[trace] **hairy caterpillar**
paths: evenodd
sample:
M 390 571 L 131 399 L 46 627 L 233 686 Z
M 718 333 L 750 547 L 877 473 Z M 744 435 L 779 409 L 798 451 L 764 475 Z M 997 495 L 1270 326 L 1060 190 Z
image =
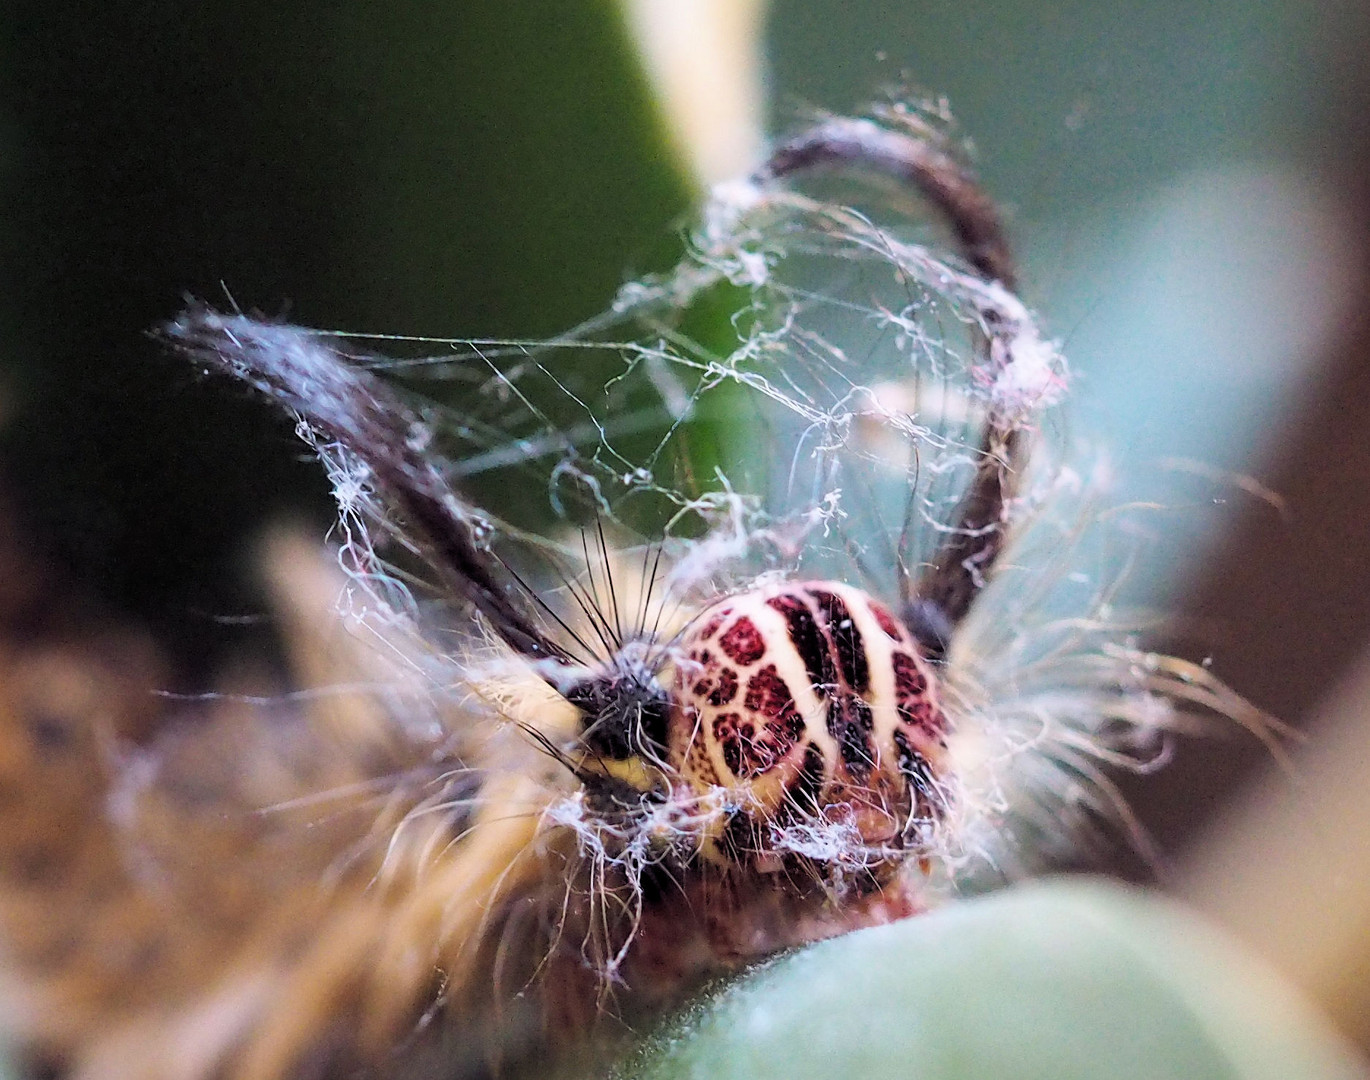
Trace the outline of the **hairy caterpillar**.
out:
M 608 316 L 555 343 L 462 342 L 440 360 L 386 363 L 342 337 L 195 306 L 160 333 L 201 365 L 244 381 L 290 412 L 331 475 L 340 506 L 337 581 L 292 548 L 276 558 L 303 693 L 267 701 L 239 697 L 180 704 L 152 736 L 91 677 L 69 723 L 14 695 L 4 780 L 13 815 L 0 904 L 13 1028 L 56 1071 L 79 1077 L 477 1076 L 549 1053 L 677 1000 L 698 982 L 788 947 L 925 910 L 985 865 L 1007 872 L 1065 830 L 1064 818 L 1120 812 L 1103 768 L 1150 762 L 1189 704 L 1241 714 L 1244 707 L 1201 670 L 1138 650 L 1092 609 L 1060 614 L 1044 605 L 1056 572 L 1031 569 L 1031 535 L 1073 475 L 1031 455 L 1067 382 L 1064 362 L 1017 295 L 1017 273 L 995 210 L 943 136 L 915 112 L 892 105 L 869 119 L 828 119 L 778 146 L 752 177 L 714 192 L 687 258 L 673 273 L 623 289 Z M 950 232 L 955 254 L 906 238 L 857 210 L 795 191 L 790 182 L 823 171 L 873 174 L 923 198 Z M 691 340 L 678 319 L 696 300 L 735 297 L 737 340 L 723 353 Z M 376 367 L 448 377 L 462 395 L 448 414 L 381 378 Z M 501 518 L 466 493 L 478 485 L 546 506 L 526 521 Z M 845 300 L 789 276 L 810 265 L 837 269 Z M 612 337 L 626 325 L 647 326 L 647 337 Z

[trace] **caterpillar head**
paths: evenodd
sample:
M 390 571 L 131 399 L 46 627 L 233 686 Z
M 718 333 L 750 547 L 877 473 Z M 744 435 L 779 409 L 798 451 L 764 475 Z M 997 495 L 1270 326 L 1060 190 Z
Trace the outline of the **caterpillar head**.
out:
M 833 581 L 779 584 L 730 597 L 705 610 L 682 642 L 667 733 L 667 757 L 684 784 L 699 792 L 721 789 L 730 792 L 753 854 L 766 856 L 773 827 L 817 819 L 854 828 L 862 846 L 900 850 L 942 810 L 937 778 L 946 756 L 946 719 L 938 701 L 935 674 L 907 629 L 886 608 L 860 590 Z M 704 849 L 714 858 L 727 857 L 718 837 Z

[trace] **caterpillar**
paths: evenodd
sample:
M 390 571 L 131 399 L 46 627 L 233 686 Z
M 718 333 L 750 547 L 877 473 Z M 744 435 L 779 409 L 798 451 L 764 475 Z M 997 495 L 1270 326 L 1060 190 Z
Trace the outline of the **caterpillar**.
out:
M 1093 583 L 1084 609 L 1060 612 L 1047 599 L 1064 577 L 1035 554 L 1044 534 L 1062 539 L 1052 501 L 1085 485 L 1050 453 L 1045 421 L 1068 389 L 1067 365 L 1024 302 L 1000 214 L 945 135 L 916 110 L 893 103 L 861 118 L 827 117 L 777 146 L 751 176 L 715 189 L 677 269 L 623 288 L 606 315 L 553 342 L 453 342 L 442 357 L 389 361 L 356 339 L 196 304 L 157 332 L 170 349 L 287 411 L 329 475 L 340 506 L 330 565 L 298 540 L 277 539 L 269 557 L 297 689 L 267 698 L 237 693 L 150 699 L 157 674 L 49 649 L 58 677 L 38 679 L 35 646 L 7 648 L 0 788 L 9 824 L 0 848 L 4 1015 L 14 1037 L 48 1072 L 69 1077 L 267 1080 L 328 1076 L 481 1077 L 584 1052 L 687 996 L 691 988 L 786 948 L 922 912 L 988 875 L 1013 875 L 1088 820 L 1129 821 L 1106 770 L 1151 765 L 1196 708 L 1262 722 L 1204 669 L 1145 651 L 1101 611 L 1108 583 Z M 947 239 L 913 238 L 807 189 L 854 176 L 919 198 Z M 720 351 L 681 329 L 693 304 L 722 297 L 735 306 L 736 340 Z M 440 376 L 460 392 L 444 409 L 394 377 Z M 836 274 L 845 299 L 797 274 L 818 265 Z M 474 492 L 509 494 L 505 516 Z

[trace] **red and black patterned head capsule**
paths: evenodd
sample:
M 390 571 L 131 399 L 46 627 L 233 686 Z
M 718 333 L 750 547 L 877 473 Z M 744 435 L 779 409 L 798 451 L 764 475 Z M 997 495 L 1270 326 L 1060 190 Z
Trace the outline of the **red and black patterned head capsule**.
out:
M 731 597 L 703 612 L 682 642 L 667 736 L 669 761 L 696 792 L 729 788 L 754 817 L 790 822 L 806 816 L 849 821 L 870 845 L 902 846 L 908 822 L 937 813 L 936 779 L 945 759 L 946 720 L 938 700 L 935 673 L 909 632 L 890 611 L 862 591 L 833 581 L 778 584 Z

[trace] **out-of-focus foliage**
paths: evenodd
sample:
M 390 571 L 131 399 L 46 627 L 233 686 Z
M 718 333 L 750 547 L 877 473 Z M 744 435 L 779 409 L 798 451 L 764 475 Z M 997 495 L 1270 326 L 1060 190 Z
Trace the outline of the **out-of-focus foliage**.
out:
M 622 280 L 674 260 L 693 191 L 669 139 L 616 4 L 531 0 L 508 6 L 431 0 L 402 8 L 323 3 L 15 2 L 7 5 L 0 45 L 0 131 L 5 212 L 0 220 L 0 443 L 7 487 L 21 502 L 30 535 L 98 590 L 158 622 L 189 656 L 223 643 L 228 632 L 204 615 L 262 606 L 241 592 L 244 544 L 280 514 L 309 515 L 321 535 L 331 515 L 322 477 L 302 459 L 288 422 L 219 384 L 200 384 L 183 360 L 165 357 L 146 331 L 177 312 L 188 294 L 327 328 L 411 334 L 532 337 L 553 335 L 603 308 Z
M 785 957 L 720 991 L 657 1034 L 616 1072 L 617 1080 L 822 1080 L 842 1076 L 881 1080 L 1351 1080 L 1368 1074 L 1305 1002 L 1268 969 L 1231 944 L 1220 931 L 1171 905 L 1108 886 L 1059 882 L 1020 887 L 996 896 L 952 905 L 933 914 L 846 936 Z

